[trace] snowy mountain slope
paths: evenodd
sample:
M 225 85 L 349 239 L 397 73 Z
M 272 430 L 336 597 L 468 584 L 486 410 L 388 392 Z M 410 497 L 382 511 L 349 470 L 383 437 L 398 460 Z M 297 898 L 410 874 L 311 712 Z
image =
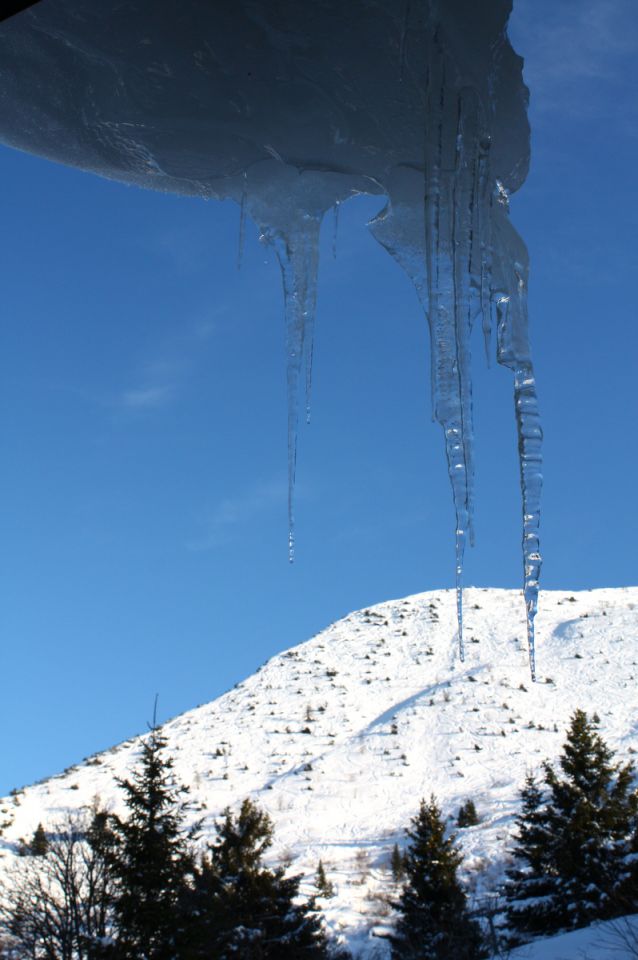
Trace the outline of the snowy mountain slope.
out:
M 249 794 L 269 811 L 277 827 L 274 856 L 290 858 L 293 870 L 307 875 L 307 893 L 320 857 L 338 896 L 323 903 L 332 932 L 344 935 L 360 957 L 385 956 L 382 935 L 387 909 L 377 895 L 389 891 L 388 857 L 423 797 L 434 791 L 446 814 L 455 815 L 463 800 L 474 798 L 482 823 L 459 832 L 476 895 L 493 890 L 502 874 L 504 852 L 526 771 L 559 754 L 570 715 L 577 706 L 600 714 L 603 735 L 622 758 L 637 750 L 638 587 L 574 593 L 544 592 L 538 619 L 538 683 L 529 681 L 522 600 L 517 591 L 474 589 L 466 590 L 467 658 L 459 663 L 455 643 L 455 599 L 452 591 L 431 592 L 354 613 L 299 646 L 274 657 L 255 674 L 217 700 L 175 718 L 164 726 L 179 779 L 190 786 L 194 820 L 205 816 L 204 833 L 212 831 L 215 815 Z M 9 863 L 17 838 L 30 836 L 39 821 L 52 825 L 68 810 L 90 804 L 95 797 L 117 810 L 121 801 L 113 777 L 127 774 L 140 752 L 134 739 L 0 802 L 0 820 L 14 817 L 2 840 L 2 861 Z

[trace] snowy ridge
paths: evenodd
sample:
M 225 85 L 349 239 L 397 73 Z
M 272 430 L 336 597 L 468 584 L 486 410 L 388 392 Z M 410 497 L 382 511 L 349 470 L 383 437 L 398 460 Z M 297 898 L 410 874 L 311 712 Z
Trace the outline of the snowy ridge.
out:
M 215 701 L 177 717 L 163 726 L 178 778 L 190 787 L 192 820 L 204 818 L 204 837 L 223 808 L 251 795 L 275 821 L 276 843 L 272 857 L 291 860 L 291 870 L 306 875 L 305 892 L 310 893 L 319 857 L 336 889 L 336 897 L 322 902 L 329 926 L 361 957 L 386 956 L 382 935 L 389 911 L 377 895 L 390 892 L 388 862 L 393 843 L 400 842 L 421 798 L 435 792 L 445 814 L 455 816 L 462 801 L 474 799 L 482 823 L 458 832 L 475 896 L 494 890 L 503 874 L 505 850 L 525 773 L 560 752 L 568 719 L 577 706 L 600 715 L 602 734 L 622 759 L 638 750 L 635 711 L 638 664 L 638 587 L 577 592 L 543 592 L 538 622 L 538 683 L 529 682 L 524 613 L 519 591 L 475 589 L 465 591 L 467 660 L 458 662 L 455 642 L 456 606 L 454 591 L 436 591 L 382 604 L 349 615 L 305 643 L 272 658 L 252 676 Z M 0 843 L 2 864 L 10 863 L 19 837 L 30 837 L 39 821 L 52 827 L 68 811 L 89 804 L 97 797 L 113 810 L 121 805 L 113 777 L 127 775 L 140 752 L 135 738 L 0 802 L 0 821 L 13 818 Z

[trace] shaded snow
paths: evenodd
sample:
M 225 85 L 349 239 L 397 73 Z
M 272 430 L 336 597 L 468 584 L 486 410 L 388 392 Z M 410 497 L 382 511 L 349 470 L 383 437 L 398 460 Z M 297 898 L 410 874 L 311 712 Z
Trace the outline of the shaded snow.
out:
M 539 941 L 513 951 L 508 960 L 629 960 L 638 956 L 638 917 L 633 916 L 575 931 Z
M 179 779 L 190 786 L 193 820 L 203 816 L 205 837 L 222 809 L 250 795 L 268 810 L 276 824 L 275 858 L 288 854 L 294 871 L 306 874 L 305 892 L 309 893 L 319 857 L 338 896 L 323 903 L 331 930 L 347 938 L 360 957 L 385 956 L 385 945 L 378 938 L 389 918 L 378 896 L 389 889 L 388 857 L 423 797 L 435 792 L 446 815 L 455 815 L 461 802 L 473 797 L 482 823 L 459 832 L 467 866 L 472 872 L 472 894 L 479 897 L 498 886 L 504 866 L 503 857 L 526 771 L 559 754 L 569 717 L 577 707 L 600 713 L 602 734 L 622 758 L 637 749 L 635 713 L 638 664 L 638 587 L 576 592 L 544 592 L 538 622 L 539 682 L 529 682 L 523 613 L 518 591 L 475 589 L 466 590 L 466 662 L 459 664 L 452 639 L 457 628 L 455 591 L 436 591 L 381 604 L 349 615 L 305 643 L 274 657 L 252 676 L 216 700 L 173 719 L 164 726 Z M 2 858 L 10 861 L 17 838 L 30 836 L 39 821 L 50 824 L 96 797 L 116 810 L 122 802 L 112 778 L 128 774 L 139 757 L 139 741 L 134 739 L 0 802 L 0 821 L 14 816 L 3 838 Z

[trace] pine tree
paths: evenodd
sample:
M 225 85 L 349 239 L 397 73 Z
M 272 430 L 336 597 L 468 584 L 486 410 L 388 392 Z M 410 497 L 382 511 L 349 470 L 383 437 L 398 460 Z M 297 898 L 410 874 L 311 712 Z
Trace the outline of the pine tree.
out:
M 323 864 L 320 858 L 315 877 L 315 886 L 317 890 L 318 896 L 325 898 L 331 898 L 335 896 L 334 886 L 327 878 Z
M 529 789 L 523 797 L 525 806 L 519 824 L 518 844 L 514 851 L 516 862 L 510 874 L 512 885 L 508 891 L 508 921 L 515 934 L 543 933 L 547 934 L 588 925 L 595 919 L 610 919 L 637 908 L 638 900 L 631 887 L 631 862 L 632 841 L 638 819 L 638 798 L 633 787 L 635 773 L 631 764 L 622 765 L 614 762 L 613 753 L 598 733 L 599 718 L 595 715 L 590 719 L 584 711 L 577 709 L 572 718 L 557 770 L 549 763 L 544 764 L 545 795 L 543 799 Z
M 555 771 L 550 764 L 545 764 L 545 778 L 552 796 L 548 809 L 548 828 L 552 832 L 556 873 L 561 878 L 551 901 L 556 922 L 561 928 L 584 926 L 596 918 L 604 919 L 617 916 L 626 911 L 620 900 L 621 891 L 630 874 L 627 858 L 630 851 L 630 839 L 638 814 L 638 802 L 633 786 L 635 772 L 631 764 L 621 765 L 614 762 L 614 754 L 598 734 L 599 719 L 595 714 L 590 721 L 585 712 L 578 710 L 573 716 L 559 764 L 562 776 Z
M 516 845 L 513 849 L 514 865 L 507 870 L 508 882 L 506 889 L 506 913 L 509 930 L 517 932 L 509 938 L 514 942 L 520 942 L 520 934 L 533 936 L 543 933 L 547 924 L 545 913 L 546 896 L 553 888 L 555 882 L 549 860 L 550 841 L 543 793 L 533 774 L 528 774 L 521 795 L 521 812 L 517 819 Z
M 273 829 L 271 819 L 247 798 L 236 818 L 228 809 L 224 813 L 217 838 L 196 872 L 194 890 L 189 896 L 188 911 L 192 919 L 187 943 L 179 955 L 186 960 L 288 960 L 292 958 L 319 960 L 328 956 L 326 939 L 312 903 L 298 903 L 300 877 L 286 877 L 284 868 L 269 870 L 262 863 L 263 854 L 272 846 Z
M 395 883 L 399 883 L 403 878 L 405 874 L 405 859 L 399 848 L 398 844 L 395 843 L 391 853 L 390 864 L 393 879 Z
M 34 833 L 28 849 L 29 854 L 33 856 L 45 856 L 49 847 L 48 839 L 43 827 L 42 823 L 39 823 Z
M 128 814 L 126 818 L 114 818 L 112 824 L 112 864 L 117 883 L 115 902 L 116 930 L 115 944 L 106 954 L 116 960 L 172 960 L 184 921 L 182 908 L 189 871 L 192 865 L 183 829 L 183 808 L 178 801 L 179 790 L 172 776 L 172 761 L 164 756 L 166 741 L 154 726 L 142 744 L 142 760 L 131 779 L 117 780 L 124 793 Z M 103 836 L 103 842 L 111 842 L 111 837 Z
M 477 825 L 480 821 L 476 809 L 475 805 L 472 799 L 468 799 L 459 809 L 457 820 L 458 828 L 464 828 Z
M 454 847 L 454 837 L 445 838 L 445 827 L 436 801 L 433 796 L 429 803 L 422 801 L 418 813 L 407 832 L 410 843 L 405 856 L 406 881 L 400 898 L 396 906 L 400 915 L 391 939 L 392 960 L 472 960 L 484 956 L 480 928 L 469 916 L 466 895 L 457 877 L 457 871 L 462 858 Z

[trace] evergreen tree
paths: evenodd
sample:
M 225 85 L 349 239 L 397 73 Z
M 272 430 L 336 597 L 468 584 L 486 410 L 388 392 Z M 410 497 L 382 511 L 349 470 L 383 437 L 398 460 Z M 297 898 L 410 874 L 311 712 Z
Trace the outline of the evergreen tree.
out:
M 263 866 L 262 857 L 272 844 L 273 828 L 269 817 L 247 798 L 236 818 L 226 809 L 216 840 L 196 872 L 194 889 L 188 896 L 188 912 L 192 919 L 185 946 L 179 955 L 187 960 L 282 960 L 319 959 L 329 957 L 326 939 L 312 903 L 297 904 L 300 877 L 286 877 L 283 867 L 271 871 Z
M 103 944 L 109 943 L 115 931 L 115 898 L 117 881 L 113 867 L 117 840 L 111 826 L 111 815 L 94 803 L 90 811 L 90 819 L 85 838 L 89 853 L 84 862 L 87 878 L 86 891 L 84 895 L 85 907 L 91 922 L 86 924 L 90 949 L 88 954 L 91 960 L 97 960 L 103 953 Z
M 433 796 L 429 803 L 422 801 L 418 813 L 407 832 L 410 844 L 405 855 L 405 867 L 406 881 L 397 906 L 399 917 L 395 931 L 391 937 L 392 960 L 472 960 L 484 956 L 481 933 L 477 923 L 469 916 L 466 895 L 457 877 L 461 856 L 454 847 L 454 837 L 445 838 L 445 827 L 436 801 Z
M 163 754 L 167 742 L 154 726 L 142 744 L 142 760 L 131 779 L 117 780 L 125 795 L 127 818 L 113 818 L 112 837 L 104 834 L 100 841 L 111 845 L 112 866 L 117 882 L 115 902 L 116 929 L 115 944 L 105 952 L 116 960 L 172 960 L 184 921 L 182 906 L 188 875 L 192 865 L 183 831 L 183 808 L 178 801 L 179 790 L 172 776 L 172 761 Z
M 49 844 L 46 833 L 45 832 L 42 823 L 39 823 L 34 833 L 28 849 L 29 854 L 33 856 L 45 856 L 48 850 Z
M 393 879 L 397 884 L 402 880 L 405 874 L 405 859 L 399 848 L 398 844 L 395 843 L 391 853 L 390 864 Z
M 545 797 L 541 798 L 536 787 L 527 786 L 523 794 L 524 807 L 519 823 L 518 844 L 514 851 L 515 865 L 510 874 L 511 884 L 508 890 L 508 921 L 515 934 L 548 933 L 589 925 L 594 919 L 609 919 L 637 909 L 638 900 L 631 882 L 632 837 L 635 833 L 638 816 L 638 798 L 633 787 L 634 771 L 631 764 L 621 765 L 613 761 L 613 753 L 598 733 L 599 718 L 595 715 L 590 719 L 584 711 L 577 710 L 572 718 L 557 770 L 549 763 L 544 764 Z
M 458 828 L 464 828 L 476 825 L 480 822 L 473 799 L 468 799 L 459 809 L 457 820 Z
M 629 868 L 628 873 L 625 879 L 620 885 L 618 893 L 618 900 L 623 914 L 635 913 L 638 909 L 638 816 L 636 816 L 635 821 L 629 841 L 629 854 L 627 860 Z
M 323 864 L 320 858 L 315 877 L 315 886 L 320 897 L 327 898 L 332 898 L 335 894 L 334 886 L 327 878 Z
M 633 786 L 635 773 L 631 764 L 622 765 L 615 762 L 613 753 L 598 733 L 599 718 L 595 715 L 590 721 L 585 712 L 578 710 L 573 716 L 559 764 L 562 776 L 549 764 L 545 764 L 545 777 L 551 796 L 548 812 L 548 827 L 553 838 L 555 872 L 560 879 L 552 898 L 552 912 L 559 927 L 577 927 L 586 925 L 596 918 L 605 919 L 627 912 L 622 900 L 622 891 L 631 872 L 628 862 L 630 839 L 638 816 L 638 799 Z
M 547 924 L 545 897 L 553 890 L 554 880 L 548 860 L 550 840 L 543 793 L 533 774 L 528 774 L 521 795 L 521 812 L 517 819 L 516 845 L 513 849 L 514 865 L 507 870 L 508 882 L 506 889 L 506 915 L 509 929 L 519 934 L 538 935 L 544 932 Z M 519 943 L 520 937 L 515 934 L 511 939 Z

